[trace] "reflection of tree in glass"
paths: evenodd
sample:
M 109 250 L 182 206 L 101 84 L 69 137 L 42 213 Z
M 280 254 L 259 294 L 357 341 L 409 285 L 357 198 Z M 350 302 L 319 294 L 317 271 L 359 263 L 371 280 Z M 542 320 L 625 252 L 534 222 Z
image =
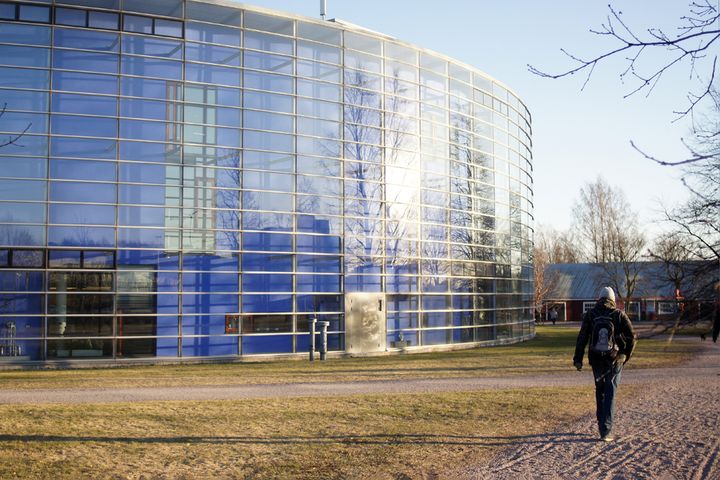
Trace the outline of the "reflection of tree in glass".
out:
M 382 189 L 381 113 L 379 109 L 381 101 L 381 94 L 368 88 L 378 88 L 371 76 L 359 70 L 346 69 L 344 73 L 345 86 L 344 93 L 345 110 L 344 117 L 344 139 L 343 148 L 345 160 L 346 271 L 360 273 L 373 267 L 373 257 L 382 256 L 382 242 L 374 236 L 382 235 L 383 217 L 382 207 L 383 195 Z
M 18 141 L 25 135 L 32 125 L 32 123 L 28 123 L 21 133 L 17 133 L 11 134 L 7 134 L 3 137 L 0 137 L 0 148 L 11 145 L 18 145 Z M 0 119 L 6 113 L 7 107 L 7 103 L 3 103 L 0 109 Z

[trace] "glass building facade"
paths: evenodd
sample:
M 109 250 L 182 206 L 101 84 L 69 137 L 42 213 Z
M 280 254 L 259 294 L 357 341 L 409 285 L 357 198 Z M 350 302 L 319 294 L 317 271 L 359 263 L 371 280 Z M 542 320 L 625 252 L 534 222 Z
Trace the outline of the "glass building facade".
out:
M 310 319 L 329 321 L 329 350 L 356 353 L 523 340 L 534 336 L 532 309 L 532 179 L 530 114 L 524 104 L 505 87 L 479 71 L 435 53 L 341 22 L 322 22 L 224 2 L 168 0 L 52 0 L 29 2 L 0 1 L 0 202 L 0 360 L 50 361 L 82 358 L 193 357 L 304 353 L 308 351 Z

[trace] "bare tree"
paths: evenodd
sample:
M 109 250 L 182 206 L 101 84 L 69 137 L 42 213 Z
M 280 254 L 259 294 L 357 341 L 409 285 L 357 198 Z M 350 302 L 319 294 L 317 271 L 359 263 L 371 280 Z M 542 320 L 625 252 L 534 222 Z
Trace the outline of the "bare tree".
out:
M 600 265 L 604 273 L 602 280 L 610 284 L 626 302 L 632 297 L 642 268 L 641 260 L 646 243 L 646 239 L 636 224 L 637 215 L 633 212 L 622 190 L 611 186 L 600 177 L 581 189 L 579 198 L 574 207 L 574 226 L 583 240 L 587 258 L 592 262 Z
M 692 248 L 694 256 L 699 259 L 720 261 L 720 93 L 715 89 L 712 93 L 713 105 L 709 112 L 701 117 L 694 130 L 695 139 L 693 149 L 697 156 L 705 156 L 705 160 L 686 166 L 682 180 L 690 193 L 690 199 L 684 204 L 678 207 L 665 210 L 665 219 L 672 224 L 680 237 L 685 238 L 686 248 Z
M 720 15 L 717 4 L 710 0 L 694 0 L 689 3 L 687 13 L 680 18 L 674 32 L 669 33 L 658 27 L 638 28 L 630 25 L 623 16 L 623 12 L 610 5 L 606 21 L 598 28 L 589 31 L 613 43 L 597 55 L 587 58 L 562 50 L 574 64 L 572 68 L 556 73 L 549 73 L 528 64 L 529 71 L 542 77 L 556 79 L 580 73 L 587 74 L 582 89 L 587 85 L 597 65 L 619 57 L 625 59 L 626 67 L 620 73 L 620 79 L 631 86 L 626 98 L 640 92 L 650 95 L 666 73 L 684 66 L 689 70 L 689 78 L 696 86 L 690 86 L 686 95 L 687 105 L 674 110 L 679 118 L 692 113 L 698 106 L 710 100 L 715 79 L 718 55 L 717 42 L 720 37 Z M 648 158 L 662 165 L 684 165 L 703 161 L 712 157 L 690 149 L 690 158 L 674 161 L 663 161 L 646 154 L 631 142 L 634 147 Z
M 554 289 L 557 284 L 558 278 L 557 272 L 551 271 L 548 267 L 551 262 L 550 260 L 551 252 L 545 249 L 546 244 L 536 242 L 533 249 L 533 258 L 532 258 L 534 273 L 534 308 L 536 318 L 541 318 L 543 307 L 549 295 Z
M 584 260 L 584 254 L 580 244 L 573 233 L 571 229 L 561 231 L 541 226 L 536 230 L 535 237 L 535 246 L 546 254 L 548 264 L 563 263 L 577 263 Z

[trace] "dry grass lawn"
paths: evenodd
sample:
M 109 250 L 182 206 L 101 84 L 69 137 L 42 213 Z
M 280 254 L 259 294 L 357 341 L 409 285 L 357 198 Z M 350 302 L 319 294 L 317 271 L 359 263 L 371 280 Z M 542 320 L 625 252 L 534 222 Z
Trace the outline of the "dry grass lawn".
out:
M 593 410 L 592 386 L 585 388 L 543 389 L 422 395 L 377 395 L 308 399 L 154 403 L 98 405 L 0 406 L 0 478 L 79 479 L 163 479 L 230 478 L 389 479 L 452 478 L 465 466 L 489 460 L 494 449 L 511 444 L 516 437 L 536 437 Z

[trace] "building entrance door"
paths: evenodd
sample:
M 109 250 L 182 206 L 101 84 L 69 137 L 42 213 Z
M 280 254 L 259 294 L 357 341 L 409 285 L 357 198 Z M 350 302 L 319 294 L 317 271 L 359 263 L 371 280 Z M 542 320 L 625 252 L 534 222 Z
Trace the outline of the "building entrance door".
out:
M 386 312 L 385 295 L 381 293 L 345 293 L 345 331 L 346 335 L 345 344 L 347 353 L 359 354 L 381 352 L 386 351 Z

